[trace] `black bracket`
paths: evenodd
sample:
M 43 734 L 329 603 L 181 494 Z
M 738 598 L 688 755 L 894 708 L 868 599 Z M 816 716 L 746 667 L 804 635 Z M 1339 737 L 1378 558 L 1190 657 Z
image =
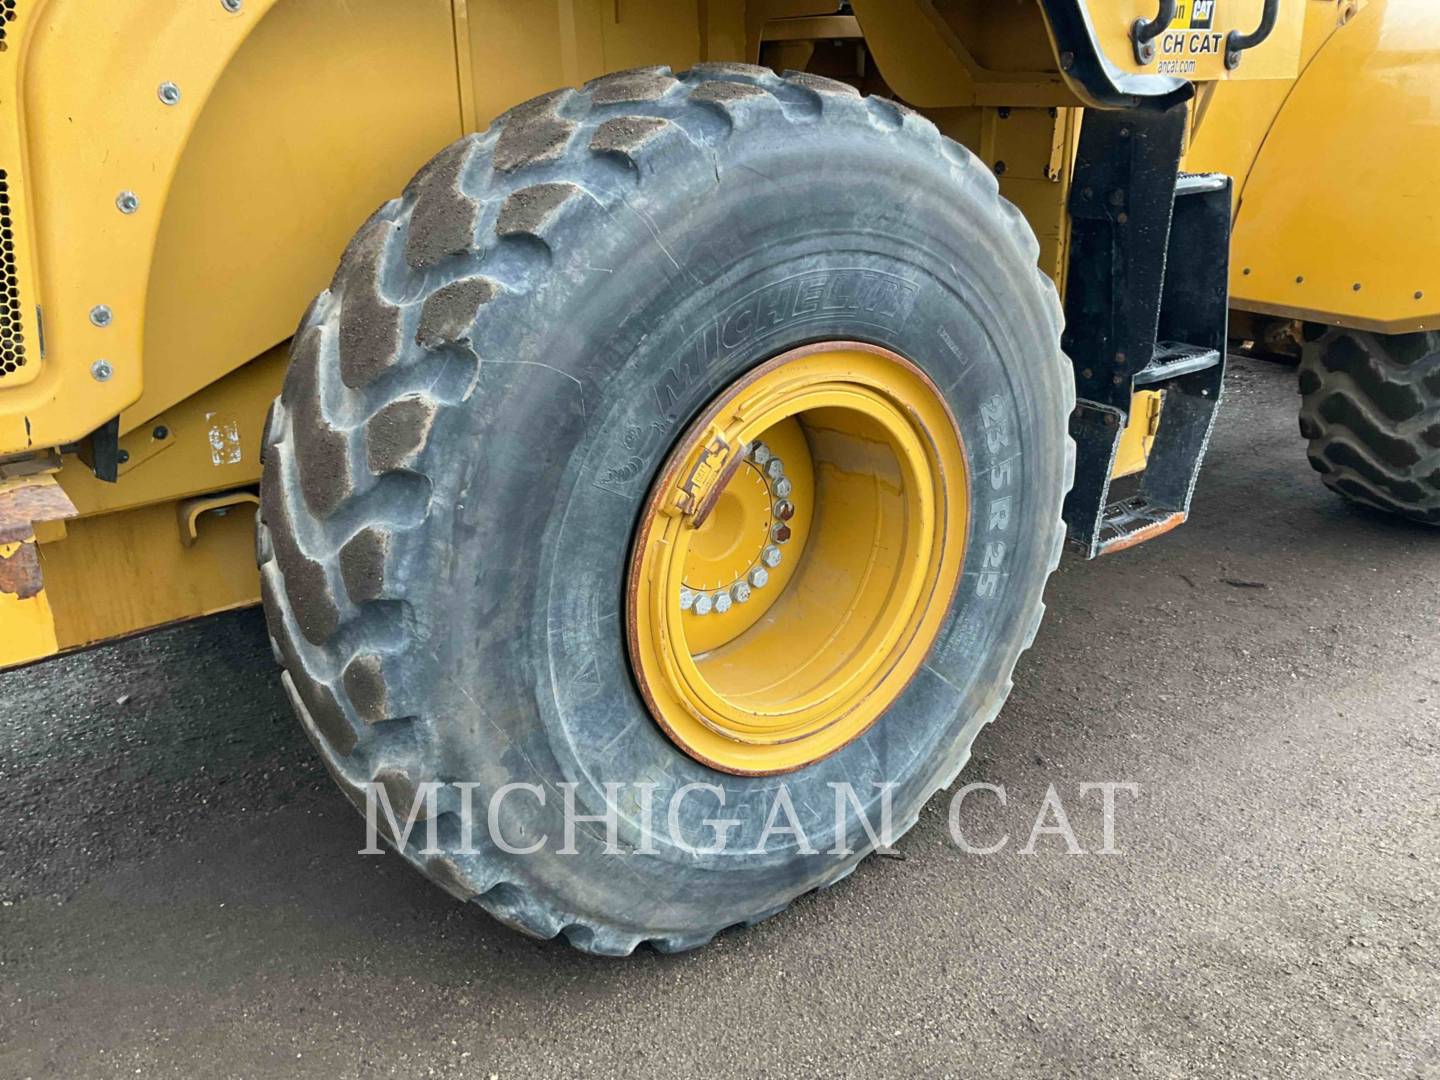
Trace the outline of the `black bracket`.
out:
M 1076 481 L 1064 507 L 1071 545 L 1088 557 L 1127 547 L 1184 522 L 1221 393 L 1228 312 L 1229 177 L 1178 174 L 1186 114 L 1184 103 L 1162 110 L 1085 112 L 1070 199 L 1072 225 L 1067 286 L 1065 347 L 1075 366 L 1078 401 L 1070 428 L 1077 445 Z M 1163 392 L 1159 430 L 1137 493 L 1118 501 L 1110 499 L 1111 473 L 1136 388 Z
M 116 482 L 118 478 L 118 466 L 122 463 L 119 445 L 119 417 L 116 416 L 91 433 L 88 439 L 80 443 L 78 455 L 81 461 L 90 467 L 98 480 L 110 483 Z
M 1232 70 L 1238 67 L 1242 53 L 1263 43 L 1273 32 L 1278 16 L 1279 0 L 1265 0 L 1260 25 L 1253 33 L 1245 35 L 1233 29 L 1227 36 L 1225 64 L 1228 69 Z
M 1131 28 L 1131 38 L 1137 64 L 1146 65 L 1155 59 L 1155 48 L 1154 41 L 1173 21 L 1177 14 L 1178 0 L 1160 0 L 1159 10 L 1154 20 L 1136 19 Z

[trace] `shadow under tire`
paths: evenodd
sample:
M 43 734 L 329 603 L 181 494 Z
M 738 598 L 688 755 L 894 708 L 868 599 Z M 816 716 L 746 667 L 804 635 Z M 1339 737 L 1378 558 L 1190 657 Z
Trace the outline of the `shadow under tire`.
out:
M 863 824 L 878 825 L 882 783 L 888 783 L 896 835 L 913 826 L 925 801 L 956 778 L 978 733 L 1004 703 L 1017 657 L 1034 639 L 1064 535 L 1060 509 L 1073 474 L 1073 374 L 1059 347 L 1061 310 L 1032 232 L 983 164 L 914 112 L 823 78 L 715 63 L 676 76 L 663 67 L 623 72 L 526 102 L 442 152 L 362 227 L 296 332 L 287 380 L 267 424 L 258 553 L 267 618 L 284 684 L 304 728 L 342 790 L 363 810 L 370 785 L 380 785 L 401 819 L 422 792 L 437 793 L 398 850 L 442 887 L 522 931 L 602 954 L 695 948 L 729 925 L 753 923 L 846 876 L 873 848 Z M 778 777 L 719 772 L 683 752 L 646 710 L 629 661 L 624 621 L 627 568 L 647 495 L 681 434 L 724 389 L 787 351 L 826 340 L 868 343 L 910 360 L 944 397 L 968 454 L 969 532 L 954 594 L 925 663 L 870 728 L 821 759 Z M 617 809 L 620 855 L 605 852 L 605 826 L 591 822 L 566 836 L 563 805 L 599 815 L 609 781 L 624 785 Z M 753 852 L 780 780 L 814 855 L 789 834 Z M 475 783 L 473 848 L 463 847 L 460 781 Z M 666 809 L 686 785 L 696 785 L 678 817 L 689 848 L 666 834 Z M 639 782 L 653 782 L 653 851 L 640 833 Z M 706 851 L 713 819 L 741 819 L 725 852 Z M 837 812 L 833 783 L 851 783 L 864 804 Z M 499 838 L 485 828 L 489 799 L 514 784 L 498 816 Z M 440 842 L 427 848 L 424 826 L 433 819 Z

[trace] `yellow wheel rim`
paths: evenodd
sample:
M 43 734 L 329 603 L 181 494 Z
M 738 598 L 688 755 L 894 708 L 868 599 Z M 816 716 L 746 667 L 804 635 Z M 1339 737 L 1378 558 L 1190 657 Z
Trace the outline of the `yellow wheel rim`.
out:
M 874 723 L 914 676 L 935 642 L 959 581 L 969 524 L 969 481 L 965 452 L 955 420 L 935 386 L 914 364 L 887 350 L 856 342 L 831 342 L 795 349 L 769 361 L 731 386 L 688 430 L 665 464 L 645 507 L 629 567 L 627 621 L 632 668 L 651 713 L 684 752 L 715 769 L 738 774 L 772 774 L 801 768 L 843 747 Z

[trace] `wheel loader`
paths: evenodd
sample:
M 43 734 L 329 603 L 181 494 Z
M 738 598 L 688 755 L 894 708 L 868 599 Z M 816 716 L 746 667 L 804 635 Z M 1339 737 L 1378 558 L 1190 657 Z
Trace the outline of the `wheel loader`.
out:
M 1423 0 L 192 0 L 4 0 L 0 8 L 0 223 L 6 292 L 0 300 L 0 663 L 13 666 L 136 631 L 260 601 L 293 710 L 337 784 L 423 874 L 519 930 L 600 954 L 689 949 L 844 877 L 876 846 L 877 807 L 904 833 L 931 795 L 955 781 L 1041 622 L 1043 586 L 1066 548 L 1087 559 L 1154 540 L 1186 521 L 1233 345 L 1299 359 L 1300 431 L 1325 484 L 1367 507 L 1440 523 L 1440 230 L 1432 191 L 1440 158 L 1440 19 Z

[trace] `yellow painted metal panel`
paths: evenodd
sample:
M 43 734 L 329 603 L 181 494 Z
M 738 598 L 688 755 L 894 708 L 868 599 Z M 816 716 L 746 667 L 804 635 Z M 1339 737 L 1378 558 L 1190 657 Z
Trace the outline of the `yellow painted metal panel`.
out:
M 567 25 L 566 33 L 573 37 L 574 4 L 557 0 L 533 0 L 525 5 L 498 3 L 469 3 L 467 15 L 476 128 L 483 129 L 498 115 L 515 104 L 567 84 L 566 63 L 562 57 L 561 40 L 562 19 Z
M 461 134 L 450 0 L 281 0 L 236 52 L 197 120 L 177 170 L 156 241 L 145 319 L 143 396 L 122 418 L 122 432 L 145 421 L 290 335 L 309 301 L 326 285 L 353 230 L 380 204 L 397 193 L 424 162 Z
M 271 0 L 255 0 L 234 16 L 218 4 L 155 5 L 144 0 L 113 0 L 100 9 L 90 4 L 52 0 L 31 13 L 22 47 L 5 51 L 3 62 L 16 64 L 19 93 L 3 123 L 17 127 L 22 141 L 35 259 L 33 288 L 43 306 L 46 358 L 37 378 L 27 385 L 0 390 L 0 452 L 77 441 L 140 396 L 144 297 L 157 222 L 183 142 L 213 83 L 253 22 L 269 8 Z M 90 378 L 95 360 L 107 359 L 115 375 L 104 382 Z M 137 192 L 138 212 L 123 214 L 116 200 L 125 191 Z M 110 319 L 90 314 L 103 305 Z
M 688 68 L 700 60 L 702 14 L 698 0 L 613 0 L 603 5 L 601 32 L 605 70 L 619 70 L 637 66 L 659 63 L 667 64 L 676 70 Z
M 67 455 L 58 477 L 81 517 L 256 484 L 261 474 L 259 454 L 265 415 L 281 384 L 288 361 L 288 345 L 278 346 L 169 409 L 119 440 L 125 460 L 119 467 L 116 483 L 100 482 L 78 457 Z
M 702 59 L 740 59 L 744 10 L 733 0 L 540 0 L 521 5 L 469 0 L 466 17 L 473 88 L 475 127 L 484 128 L 503 111 L 532 97 L 563 86 L 581 83 L 605 73 L 636 66 L 664 64 L 681 71 Z
M 1118 478 L 1140 472 L 1145 468 L 1158 431 L 1163 398 L 1163 392 L 1149 390 L 1141 390 L 1134 393 L 1126 426 L 1123 430 L 1117 447 L 1115 461 L 1112 467 L 1112 478 Z
M 1233 197 L 1238 205 L 1247 178 L 1272 125 L 1293 90 L 1294 80 L 1282 79 L 1211 84 L 1199 101 L 1197 116 L 1184 167 L 1192 171 L 1219 172 L 1234 178 Z M 1300 71 L 1305 69 L 1331 35 L 1354 14 L 1354 0 L 1307 0 L 1300 54 Z
M 71 648 L 164 623 L 258 602 L 259 582 L 254 557 L 254 507 L 238 507 L 223 515 L 203 514 L 198 524 L 198 539 L 191 545 L 182 544 L 176 504 L 166 503 L 69 522 L 65 540 L 40 545 L 40 556 L 59 649 Z
M 53 617 L 46 592 L 42 590 L 35 596 L 24 599 L 0 590 L 0 669 L 52 655 L 59 648 L 55 632 Z M 0 545 L 0 558 L 5 557 L 6 550 L 16 545 Z
M 23 48 L 0 53 L 0 62 L 21 65 L 20 113 L 3 124 L 22 131 L 33 222 L 37 289 L 44 305 L 47 360 L 33 383 L 0 391 L 0 453 L 78 440 L 126 407 L 126 427 L 139 423 L 288 335 L 308 299 L 321 288 L 356 224 L 461 129 L 449 0 L 279 0 L 248 0 L 235 15 L 215 4 L 156 5 L 142 0 L 113 0 L 101 9 L 71 0 L 51 0 L 33 15 Z M 102 382 L 90 377 L 93 362 L 108 359 L 114 376 Z M 139 204 L 127 215 L 116 204 L 120 192 L 132 192 Z M 110 310 L 104 326 L 90 316 L 99 304 Z
M 1129 32 L 1137 17 L 1154 18 L 1158 6 L 1154 0 L 1088 0 L 1088 7 L 1101 44 L 1108 58 L 1123 70 L 1136 73 L 1175 75 L 1195 81 L 1228 80 L 1289 79 L 1298 71 L 1305 7 L 1314 0 L 1281 0 L 1276 25 L 1266 42 L 1244 53 L 1239 67 L 1232 71 L 1225 68 L 1225 39 L 1232 29 L 1248 35 L 1260 25 L 1264 0 L 1178 0 L 1176 20 L 1156 40 L 1156 56 L 1148 65 L 1137 64 Z
M 1376 0 L 1324 45 L 1294 89 L 1269 134 L 1242 193 L 1232 248 L 1232 298 L 1238 308 L 1394 332 L 1440 327 L 1440 217 L 1434 188 L 1440 159 L 1440 15 L 1430 0 Z

